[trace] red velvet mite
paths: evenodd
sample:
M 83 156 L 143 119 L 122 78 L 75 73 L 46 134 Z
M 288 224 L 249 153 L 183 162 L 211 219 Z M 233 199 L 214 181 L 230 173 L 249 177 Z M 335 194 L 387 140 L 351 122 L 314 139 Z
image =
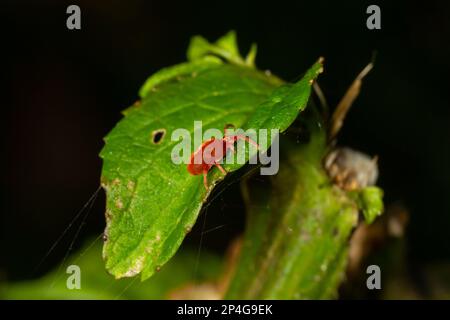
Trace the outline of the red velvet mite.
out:
M 208 189 L 207 173 L 211 168 L 212 166 L 216 166 L 225 176 L 226 171 L 219 163 L 225 156 L 228 150 L 235 151 L 234 147 L 234 143 L 240 139 L 249 142 L 259 148 L 258 143 L 243 135 L 225 135 L 225 137 L 221 139 L 212 138 L 202 143 L 202 144 L 191 156 L 187 168 L 188 172 L 193 175 L 203 174 L 203 180 L 205 188 Z M 193 160 L 197 158 L 197 162 Z

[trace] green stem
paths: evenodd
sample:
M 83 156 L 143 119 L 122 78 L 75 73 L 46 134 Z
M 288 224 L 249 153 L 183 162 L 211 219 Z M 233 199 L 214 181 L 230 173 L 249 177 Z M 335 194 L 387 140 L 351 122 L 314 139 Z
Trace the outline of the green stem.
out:
M 250 181 L 243 184 L 244 196 L 248 210 L 247 228 L 244 238 L 240 259 L 226 295 L 227 299 L 327 299 L 336 297 L 338 287 L 342 279 L 346 263 L 349 236 L 358 219 L 358 205 L 347 193 L 331 183 L 322 166 L 322 161 L 328 149 L 325 132 L 319 124 L 320 120 L 317 115 L 310 112 L 312 116 L 307 118 L 306 127 L 309 128 L 310 140 L 304 144 L 297 144 L 284 136 L 281 140 L 280 151 L 280 170 L 277 175 L 270 178 L 271 188 Z

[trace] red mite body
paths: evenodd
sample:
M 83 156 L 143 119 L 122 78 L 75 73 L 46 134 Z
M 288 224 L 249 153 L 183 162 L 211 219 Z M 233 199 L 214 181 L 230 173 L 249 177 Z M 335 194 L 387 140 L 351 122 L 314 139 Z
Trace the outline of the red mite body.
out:
M 218 163 L 225 157 L 228 150 L 234 151 L 234 144 L 237 140 L 241 139 L 258 146 L 254 141 L 247 137 L 242 135 L 233 135 L 231 136 L 226 136 L 222 139 L 218 139 L 212 138 L 204 142 L 191 156 L 187 168 L 188 172 L 193 175 L 198 175 L 203 174 L 203 180 L 205 188 L 208 189 L 207 174 L 212 166 L 217 166 L 222 173 L 226 174 L 225 169 Z

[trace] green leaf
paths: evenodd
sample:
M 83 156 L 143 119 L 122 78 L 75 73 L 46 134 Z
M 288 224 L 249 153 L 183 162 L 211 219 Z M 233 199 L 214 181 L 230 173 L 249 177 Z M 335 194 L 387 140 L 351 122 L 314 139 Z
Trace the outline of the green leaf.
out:
M 383 190 L 375 186 L 371 186 L 365 188 L 358 192 L 358 204 L 365 218 L 366 223 L 370 224 L 382 213 L 384 209 L 383 200 L 382 201 L 383 195 Z
M 42 300 L 69 299 L 167 299 L 170 293 L 185 285 L 195 283 L 216 282 L 223 270 L 221 258 L 205 251 L 202 252 L 201 262 L 195 270 L 197 255 L 197 250 L 187 248 L 179 251 L 171 262 L 150 280 L 146 282 L 134 281 L 137 279 L 126 279 L 116 280 L 105 272 L 103 262 L 101 258 L 101 245 L 88 245 L 78 252 L 69 257 L 65 263 L 38 279 L 12 283 L 0 283 L 0 299 L 37 299 Z M 80 289 L 68 289 L 66 283 L 70 274 L 65 273 L 69 265 L 77 265 L 80 269 Z
M 250 66 L 253 67 L 255 66 L 255 62 L 257 51 L 257 46 L 255 43 L 251 46 L 250 50 L 245 59 L 245 63 Z
M 278 174 L 270 177 L 270 189 L 267 184 L 250 183 L 244 184 L 244 199 L 247 205 L 247 225 L 240 259 L 226 298 L 231 299 L 328 299 L 336 297 L 338 287 L 343 277 L 347 258 L 348 239 L 358 220 L 358 211 L 355 201 L 342 190 L 331 183 L 322 165 L 322 160 L 328 149 L 326 142 L 326 130 L 320 120 L 316 116 L 308 119 L 310 138 L 307 143 L 297 144 L 285 136 L 281 139 L 280 170 Z
M 207 40 L 200 36 L 195 36 L 191 39 L 191 43 L 188 49 L 188 60 L 195 61 L 211 55 L 219 57 L 229 62 L 237 65 L 253 67 L 256 54 L 256 45 L 253 45 L 245 61 L 240 54 L 237 42 L 235 31 L 231 31 L 224 36 L 220 38 L 213 44 L 208 42 Z
M 282 82 L 277 78 L 246 66 L 214 62 L 206 66 L 203 61 L 197 70 L 193 64 L 203 60 L 200 48 L 205 44 L 198 38 L 194 38 L 194 43 L 190 47 L 190 64 L 164 71 L 166 75 L 157 77 L 147 86 L 154 89 L 141 89 L 143 98 L 140 105 L 127 109 L 126 115 L 105 138 L 105 146 L 101 153 L 103 160 L 102 185 L 107 194 L 106 227 L 105 233 L 107 237 L 103 251 L 107 270 L 117 278 L 128 277 L 141 273 L 143 280 L 148 278 L 172 257 L 195 222 L 203 204 L 216 183 L 223 179 L 223 175 L 214 168 L 208 175 L 210 189 L 205 190 L 201 177 L 188 174 L 185 165 L 175 165 L 171 159 L 171 150 L 179 141 L 171 141 L 171 135 L 177 128 L 186 128 L 192 136 L 194 132 L 193 123 L 199 120 L 203 121 L 203 131 L 212 128 L 223 129 L 227 123 L 244 129 L 277 128 L 283 131 L 293 122 L 299 112 L 306 107 L 312 82 L 321 70 L 321 62 L 317 62 L 297 84 L 279 86 Z M 238 51 L 233 49 L 234 38 L 232 34 L 218 41 L 216 46 L 228 52 L 230 58 Z M 156 144 L 152 138 L 156 133 L 163 137 Z M 243 164 L 230 166 L 229 171 L 237 170 Z M 175 77 L 177 69 L 181 74 Z
M 175 66 L 162 69 L 147 79 L 146 81 L 139 91 L 139 96 L 144 99 L 151 90 L 156 90 L 157 86 L 165 82 L 185 76 L 190 76 L 197 73 L 211 68 L 220 64 L 221 64 L 220 59 L 211 56 L 207 56 L 202 59 L 195 61 L 187 63 L 183 63 Z

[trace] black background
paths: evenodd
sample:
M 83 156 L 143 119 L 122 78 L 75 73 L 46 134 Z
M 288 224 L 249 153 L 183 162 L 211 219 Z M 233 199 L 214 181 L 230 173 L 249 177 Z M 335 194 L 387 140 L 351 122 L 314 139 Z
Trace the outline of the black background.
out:
M 258 45 L 257 65 L 289 80 L 295 79 L 320 56 L 325 56 L 325 71 L 319 82 L 331 105 L 335 105 L 356 75 L 371 59 L 373 51 L 377 51 L 376 67 L 364 81 L 362 93 L 348 116 L 339 143 L 379 156 L 380 172 L 379 184 L 385 191 L 386 204 L 403 203 L 411 214 L 407 235 L 409 261 L 413 267 L 436 261 L 448 261 L 450 257 L 450 167 L 450 110 L 449 106 L 450 36 L 449 2 L 379 1 L 270 1 L 153 2 L 149 1 L 2 1 L 1 8 L 3 67 L 1 73 L 6 83 L 2 106 L 2 137 L 6 148 L 2 160 L 0 278 L 18 280 L 39 276 L 57 263 L 67 251 L 76 228 L 72 228 L 36 273 L 35 267 L 79 210 L 99 186 L 101 163 L 98 154 L 103 145 L 102 139 L 121 117 L 120 111 L 136 101 L 138 88 L 149 75 L 161 68 L 184 61 L 189 38 L 198 33 L 212 41 L 232 29 L 237 31 L 241 51 L 245 54 L 253 40 Z M 235 187 L 221 195 L 208 214 L 208 227 L 226 225 L 204 237 L 204 246 L 223 251 L 232 234 L 242 231 L 243 209 Z M 103 230 L 104 195 L 101 191 L 73 249 L 82 245 L 84 240 L 98 236 Z M 82 29 L 74 32 L 66 28 L 66 7 L 75 3 L 81 7 Z M 366 9 L 369 4 L 380 4 L 382 15 L 382 30 L 366 29 Z M 189 240 L 196 244 L 201 230 L 197 228 Z

